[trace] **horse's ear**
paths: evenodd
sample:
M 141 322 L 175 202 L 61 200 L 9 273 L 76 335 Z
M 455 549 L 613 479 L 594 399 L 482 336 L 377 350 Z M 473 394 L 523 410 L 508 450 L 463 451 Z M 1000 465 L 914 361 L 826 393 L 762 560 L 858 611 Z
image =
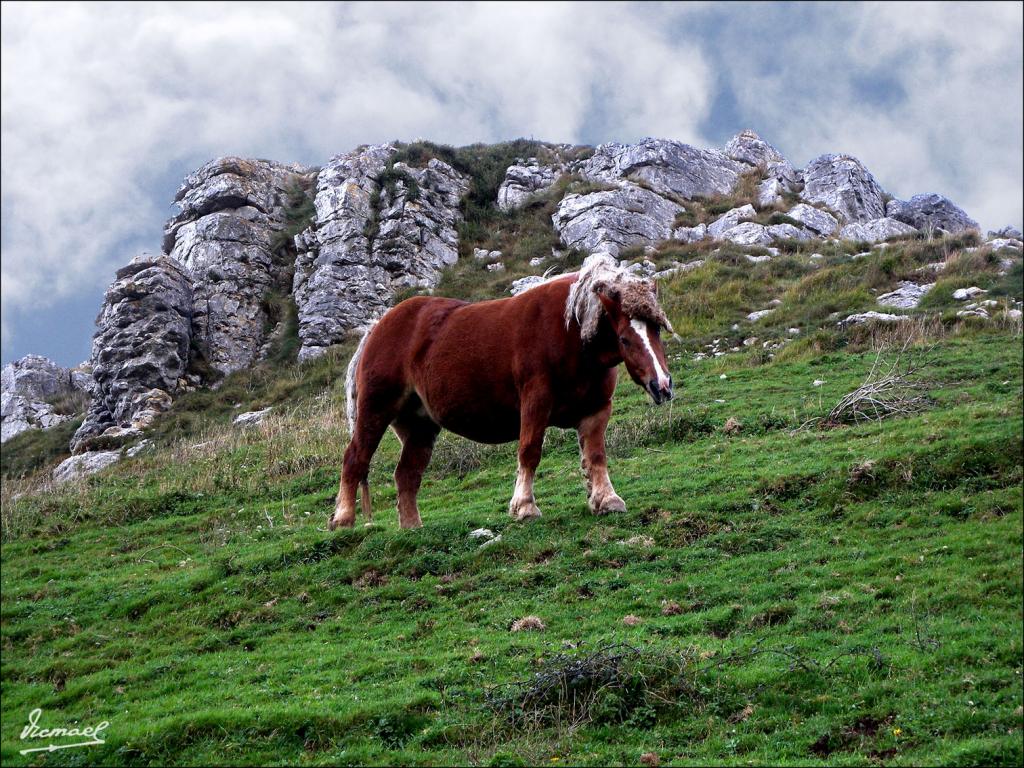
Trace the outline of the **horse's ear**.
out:
M 621 295 L 619 289 L 611 285 L 605 281 L 599 281 L 594 284 L 593 289 L 594 293 L 603 298 L 616 302 L 620 301 Z
M 612 320 L 617 322 L 621 312 L 621 294 L 618 288 L 610 285 L 602 281 L 595 284 L 593 290 L 606 312 Z

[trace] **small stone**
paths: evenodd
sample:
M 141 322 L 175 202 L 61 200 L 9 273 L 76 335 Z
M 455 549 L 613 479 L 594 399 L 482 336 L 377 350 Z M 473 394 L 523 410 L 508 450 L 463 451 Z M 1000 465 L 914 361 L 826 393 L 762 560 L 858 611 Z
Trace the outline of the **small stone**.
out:
M 478 528 L 468 533 L 469 537 L 474 539 L 485 538 L 489 539 L 495 537 L 495 533 L 489 529 L 485 528 Z
M 244 427 L 255 427 L 262 423 L 272 410 L 272 406 L 261 410 L 248 412 L 240 414 L 234 418 L 232 424 Z
M 511 285 L 509 291 L 513 296 L 518 295 L 531 288 L 546 282 L 543 277 L 535 275 L 531 275 L 514 280 Z
M 975 286 L 970 286 L 972 287 L 958 289 L 954 291 L 952 295 L 953 299 L 960 301 L 965 301 L 977 295 L 987 293 L 987 291 Z
M 748 314 L 746 319 L 750 322 L 756 322 L 761 319 L 771 314 L 775 309 L 765 309 L 758 311 L 752 312 Z
M 650 548 L 654 546 L 655 542 L 652 537 L 645 535 L 636 535 L 622 542 L 626 546 L 645 548 Z
M 663 601 L 661 611 L 662 615 L 667 616 L 678 615 L 682 613 L 682 608 L 678 602 L 669 600 L 671 601 Z
M 740 433 L 742 429 L 742 423 L 734 417 L 730 417 L 725 423 L 723 427 L 723 432 L 728 435 L 735 435 Z
M 812 383 L 813 388 L 814 387 L 820 387 L 826 383 L 826 381 L 825 380 L 815 379 Z
M 500 262 L 489 264 L 486 267 L 487 271 L 492 272 L 501 272 L 505 271 L 505 265 Z
M 542 631 L 546 629 L 545 623 L 538 617 L 533 615 L 529 615 L 515 621 L 511 626 L 510 632 L 533 631 Z
M 622 619 L 622 623 L 628 627 L 634 627 L 639 625 L 642 623 L 642 619 L 638 616 L 631 614 L 629 614 Z
M 838 323 L 841 326 L 845 326 L 861 324 L 870 322 L 889 323 L 894 323 L 908 320 L 909 316 L 882 313 L 875 311 L 868 311 L 868 312 L 853 314 Z

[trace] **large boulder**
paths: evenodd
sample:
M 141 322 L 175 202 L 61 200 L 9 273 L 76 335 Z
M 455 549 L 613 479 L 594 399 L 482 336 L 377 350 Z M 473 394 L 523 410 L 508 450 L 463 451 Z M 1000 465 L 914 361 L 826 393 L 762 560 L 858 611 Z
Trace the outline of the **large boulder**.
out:
M 884 192 L 872 175 L 860 161 L 848 155 L 826 154 L 812 160 L 803 171 L 804 186 L 800 196 L 807 202 L 823 204 L 839 214 L 848 222 L 864 222 L 885 217 Z
M 879 242 L 895 237 L 918 233 L 915 228 L 894 219 L 884 217 L 861 223 L 849 223 L 840 230 L 840 237 L 849 240 L 872 242 Z
M 747 129 L 734 136 L 726 145 L 724 151 L 728 157 L 750 165 L 767 167 L 771 164 L 785 162 L 783 155 L 773 146 L 764 140 L 754 131 Z
M 89 451 L 69 457 L 62 462 L 53 470 L 52 477 L 56 484 L 61 484 L 81 479 L 89 475 L 94 474 L 117 462 L 122 456 L 121 450 L 101 450 L 97 451 Z
M 635 184 L 623 183 L 619 188 L 585 194 L 571 194 L 563 198 L 552 218 L 554 227 L 565 247 L 580 249 L 588 253 L 603 251 L 616 255 L 624 248 L 633 245 L 653 244 L 670 238 L 675 217 L 684 210 L 682 206 Z
M 821 237 L 831 237 L 839 228 L 838 220 L 827 212 L 804 203 L 800 203 L 792 207 L 786 212 L 786 216 L 800 223 L 803 227 Z
M 729 193 L 734 189 L 742 173 L 749 169 L 747 165 L 731 158 L 719 151 L 699 149 L 677 141 L 646 138 L 635 144 L 629 145 L 614 143 L 598 145 L 594 155 L 580 165 L 577 171 L 586 179 L 599 182 L 613 183 L 624 180 L 640 183 L 661 195 L 671 194 L 685 199 Z
M 717 240 L 722 239 L 725 232 L 745 221 L 753 220 L 757 215 L 753 205 L 746 204 L 742 206 L 732 209 L 721 215 L 718 219 L 707 226 L 707 236 Z
M 934 283 L 920 284 L 909 281 L 901 281 L 898 288 L 893 291 L 878 296 L 877 301 L 878 305 L 904 309 L 916 308 L 920 303 L 923 297 L 934 287 Z
M 979 225 L 949 199 L 937 194 L 920 194 L 912 197 L 909 201 L 891 199 L 886 206 L 886 216 L 909 225 L 921 231 L 943 230 L 949 233 L 954 234 L 969 230 L 977 230 Z
M 258 357 L 270 326 L 266 303 L 266 295 L 287 290 L 288 259 L 275 258 L 274 240 L 287 223 L 286 206 L 290 197 L 309 182 L 311 170 L 298 166 L 228 157 L 212 161 L 187 177 L 175 200 L 182 211 L 166 225 L 165 238 L 167 253 L 184 266 L 194 284 L 194 339 L 212 377 L 219 377 L 251 365 Z
M 36 355 L 28 355 L 3 367 L 0 377 L 0 442 L 5 442 L 16 435 L 31 429 L 46 429 L 73 418 L 75 414 L 67 410 L 67 405 L 73 405 L 75 392 L 88 392 L 92 378 L 85 372 L 63 368 L 47 358 Z
M 310 169 L 297 165 L 287 165 L 270 161 L 249 159 L 228 156 L 214 159 L 187 176 L 174 197 L 181 213 L 169 221 L 165 230 L 164 250 L 168 253 L 173 249 L 178 228 L 184 224 L 198 219 L 214 211 L 251 207 L 272 218 L 283 220 L 282 204 L 295 176 L 309 173 Z
M 95 384 L 93 397 L 84 421 L 72 440 L 72 451 L 76 453 L 93 448 L 92 440 L 99 438 L 108 430 L 140 430 L 150 425 L 157 415 L 171 405 L 171 397 L 186 386 L 184 377 L 189 364 L 192 335 L 192 281 L 186 270 L 171 257 L 141 255 L 118 271 L 105 296 L 92 345 L 91 365 Z
M 520 208 L 532 196 L 550 189 L 566 170 L 565 164 L 560 162 L 548 163 L 540 161 L 535 157 L 520 160 L 506 170 L 505 177 L 498 190 L 497 203 L 500 210 L 507 212 Z

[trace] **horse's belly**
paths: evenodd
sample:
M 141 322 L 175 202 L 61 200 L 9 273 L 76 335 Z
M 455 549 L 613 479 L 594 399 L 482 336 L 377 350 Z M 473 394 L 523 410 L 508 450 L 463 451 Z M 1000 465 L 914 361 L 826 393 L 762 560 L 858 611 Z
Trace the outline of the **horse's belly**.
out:
M 437 410 L 427 407 L 432 417 L 441 427 L 461 436 L 477 442 L 488 443 L 502 443 L 517 440 L 519 436 L 519 411 L 482 403 L 477 407 L 462 405 L 443 407 Z

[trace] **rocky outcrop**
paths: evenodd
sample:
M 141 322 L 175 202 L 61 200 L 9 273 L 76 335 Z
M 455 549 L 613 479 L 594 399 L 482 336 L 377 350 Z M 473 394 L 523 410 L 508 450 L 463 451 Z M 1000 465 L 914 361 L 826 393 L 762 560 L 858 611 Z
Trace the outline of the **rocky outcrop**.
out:
M 1023 236 L 1020 230 L 1012 226 L 1006 226 L 998 230 L 988 232 L 988 237 L 990 240 L 1003 239 L 1021 240 Z
M 373 200 L 379 195 L 378 179 L 396 149 L 393 145 L 380 145 L 360 149 L 334 157 L 318 175 L 315 201 L 316 217 L 313 226 L 297 236 L 295 242 L 298 253 L 295 264 L 293 294 L 298 310 L 301 360 L 323 354 L 328 347 L 343 340 L 347 333 L 381 314 L 387 305 L 389 279 L 385 270 L 371 261 L 371 237 L 375 214 Z
M 939 230 L 954 234 L 969 230 L 978 230 L 978 224 L 950 200 L 938 194 L 920 194 L 911 197 L 909 201 L 891 200 L 886 204 L 886 216 L 909 225 L 918 230 L 929 232 Z
M 68 411 L 68 406 L 73 404 L 75 393 L 86 393 L 91 385 L 91 376 L 82 371 L 63 368 L 47 358 L 36 355 L 28 355 L 3 367 L 0 377 L 0 442 L 5 442 L 16 435 L 32 429 L 46 429 L 73 418 L 75 413 Z
M 300 359 L 310 359 L 343 340 L 348 333 L 379 317 L 388 308 L 394 291 L 405 287 L 429 288 L 436 284 L 444 267 L 454 264 L 458 257 L 457 227 L 461 220 L 459 201 L 468 190 L 468 179 L 442 160 L 431 159 L 424 168 L 414 168 L 400 162 L 388 167 L 397 148 L 391 144 L 360 149 L 334 158 L 318 175 L 315 224 L 296 237 L 297 254 L 293 290 L 299 317 Z
M 285 208 L 289 196 L 310 173 L 309 168 L 226 156 L 208 163 L 187 177 L 175 199 L 182 211 L 167 224 L 164 245 L 167 253 L 185 267 L 194 284 L 193 331 L 197 351 L 202 355 L 212 376 L 222 376 L 253 364 L 265 340 L 269 324 L 265 302 L 267 295 L 281 289 L 290 264 L 274 257 L 273 237 L 286 225 Z
M 727 144 L 724 151 L 727 156 L 733 159 L 759 169 L 764 175 L 758 186 L 757 203 L 759 207 L 769 207 L 782 202 L 787 194 L 798 192 L 802 185 L 800 173 L 790 164 L 778 150 L 751 130 L 744 130 L 732 138 Z
M 590 253 L 602 251 L 617 255 L 621 249 L 631 245 L 656 243 L 670 238 L 675 217 L 684 210 L 682 206 L 635 184 L 622 183 L 618 189 L 582 194 L 571 194 L 563 198 L 551 219 L 563 245 Z
M 639 183 L 660 195 L 672 194 L 685 199 L 731 192 L 748 166 L 716 150 L 703 150 L 675 141 L 647 138 L 635 144 L 629 145 L 613 143 L 599 145 L 593 155 L 579 166 L 578 171 L 584 178 L 593 181 L 611 183 L 626 180 Z
M 890 218 L 885 217 L 861 223 L 853 223 L 845 225 L 840 232 L 841 239 L 869 242 L 880 242 L 895 237 L 914 234 L 918 231 L 911 226 Z
M 812 160 L 803 171 L 804 187 L 800 195 L 806 202 L 822 204 L 841 215 L 848 222 L 864 222 L 885 217 L 885 204 L 883 191 L 866 167 L 857 159 L 848 155 L 826 154 Z
M 107 434 L 127 437 L 151 424 L 157 415 L 171 405 L 171 396 L 187 386 L 184 378 L 189 363 L 192 334 L 192 281 L 184 268 L 171 257 L 141 255 L 118 271 L 114 281 L 105 294 L 104 303 L 97 321 L 98 329 L 93 340 L 91 360 L 95 389 L 85 420 L 72 439 L 72 451 L 76 453 L 95 447 L 95 441 Z
M 372 259 L 388 272 L 393 290 L 403 288 L 430 288 L 437 284 L 444 268 L 454 265 L 458 258 L 458 225 L 461 221 L 460 200 L 469 190 L 468 179 L 446 163 L 432 158 L 425 168 L 419 169 L 396 163 L 391 173 L 397 178 L 392 186 L 382 189 L 380 195 L 379 228 L 373 242 Z
M 520 160 L 506 170 L 505 178 L 499 188 L 497 196 L 497 204 L 500 210 L 507 212 L 522 207 L 531 196 L 546 191 L 551 188 L 566 171 L 566 165 L 560 162 L 548 163 L 542 162 L 535 157 Z

